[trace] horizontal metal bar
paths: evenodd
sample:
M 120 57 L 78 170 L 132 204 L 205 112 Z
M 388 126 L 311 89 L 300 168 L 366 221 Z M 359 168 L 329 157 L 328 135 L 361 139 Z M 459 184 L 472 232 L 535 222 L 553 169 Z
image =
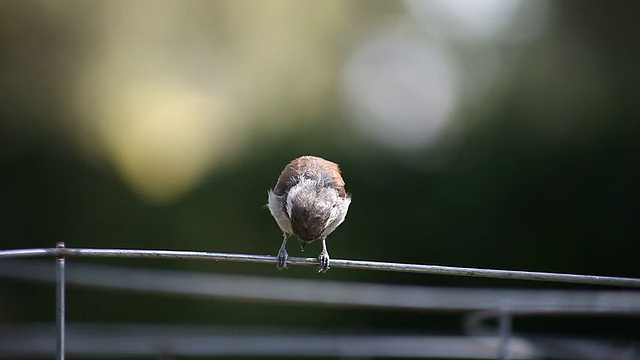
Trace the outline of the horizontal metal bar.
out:
M 37 257 L 57 257 L 58 249 L 54 248 L 33 248 L 29 249 L 16 249 L 0 250 L 0 259 L 5 258 L 14 258 Z
M 168 357 L 181 356 L 248 356 L 309 357 L 367 357 L 382 356 L 386 357 L 461 358 L 470 358 L 486 359 L 494 356 L 499 340 L 494 337 L 436 336 L 414 335 L 368 335 L 324 334 L 297 331 L 288 333 L 275 329 L 260 332 L 236 330 L 232 332 L 185 326 L 125 326 L 102 325 L 90 326 L 78 324 L 77 330 L 71 323 L 68 350 L 69 355 L 79 357 L 120 357 L 164 355 Z M 8 328 L 0 337 L 0 358 L 43 357 L 51 353 L 51 335 L 45 325 L 30 329 Z M 532 359 L 535 353 L 533 346 L 524 340 L 514 339 L 510 346 L 515 359 Z
M 69 335 L 68 354 L 75 357 L 96 358 L 168 357 L 193 356 L 264 356 L 292 358 L 313 357 L 366 358 L 377 357 L 400 358 L 409 357 L 435 358 L 494 359 L 500 339 L 493 336 L 454 336 L 411 334 L 362 334 L 310 331 L 306 329 L 273 327 L 268 328 L 212 327 L 181 325 L 153 325 L 69 323 Z M 635 359 L 639 344 L 630 341 L 592 338 L 584 339 L 556 335 L 552 337 L 539 335 L 529 338 L 524 335 L 515 337 L 508 343 L 511 359 L 547 358 L 562 359 Z M 0 358 L 49 357 L 53 350 L 53 328 L 46 324 L 17 325 L 0 327 Z
M 640 279 L 634 278 L 540 272 L 444 266 L 351 260 L 331 259 L 331 268 L 341 268 L 419 273 L 442 275 L 491 278 L 583 284 L 631 287 L 640 287 Z M 207 260 L 276 264 L 276 256 L 192 251 L 129 249 L 62 248 L 41 248 L 35 249 L 1 250 L 0 258 L 24 257 L 59 256 L 151 258 L 178 259 L 203 259 Z M 317 258 L 310 258 L 290 257 L 287 262 L 292 265 L 304 265 L 317 266 Z
M 513 314 L 590 314 L 640 316 L 640 292 L 615 290 L 510 289 L 459 288 L 377 284 L 367 283 L 293 279 L 289 278 L 225 275 L 203 272 L 132 268 L 79 263 L 75 261 L 67 264 L 66 279 L 68 286 L 77 286 L 153 294 L 257 302 L 274 302 L 288 304 L 387 309 L 417 311 L 445 311 L 450 312 L 496 310 L 506 311 Z M 0 262 L 0 277 L 54 283 L 55 273 L 53 263 L 46 261 L 5 260 Z

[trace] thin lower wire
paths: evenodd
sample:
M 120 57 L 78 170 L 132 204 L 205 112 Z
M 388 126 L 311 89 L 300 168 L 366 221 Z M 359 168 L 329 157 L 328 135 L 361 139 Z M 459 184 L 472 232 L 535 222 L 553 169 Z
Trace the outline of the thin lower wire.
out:
M 518 280 L 539 281 L 629 287 L 640 287 L 640 279 L 634 278 L 538 272 L 474 268 L 413 264 L 332 259 L 331 268 L 341 268 L 405 272 L 457 276 L 480 277 Z M 276 256 L 189 251 L 155 250 L 133 249 L 101 249 L 79 248 L 40 248 L 34 249 L 0 250 L 0 258 L 51 256 L 113 257 L 144 258 L 188 259 L 204 259 L 218 261 L 225 261 L 276 264 Z M 318 266 L 318 260 L 313 258 L 290 257 L 287 263 L 291 265 L 303 265 Z

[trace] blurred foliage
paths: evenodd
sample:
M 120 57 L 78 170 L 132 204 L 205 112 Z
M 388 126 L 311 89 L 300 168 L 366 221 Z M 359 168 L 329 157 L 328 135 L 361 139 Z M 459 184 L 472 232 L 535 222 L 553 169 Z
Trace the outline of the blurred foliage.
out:
M 327 240 L 331 256 L 336 258 L 640 277 L 638 207 L 640 196 L 640 107 L 637 90 L 640 79 L 637 33 L 638 5 L 627 1 L 557 1 L 549 31 L 541 38 L 512 48 L 514 69 L 501 90 L 487 94 L 488 107 L 460 110 L 464 128 L 458 138 L 443 146 L 399 152 L 380 146 L 347 127 L 338 99 L 307 111 L 296 109 L 291 125 L 279 124 L 263 137 L 272 119 L 267 118 L 248 135 L 240 155 L 209 172 L 196 186 L 170 202 L 152 203 L 134 192 L 110 161 L 87 151 L 68 135 L 84 132 L 67 119 L 73 114 L 66 99 L 69 79 L 94 45 L 74 28 L 92 20 L 101 3 L 72 2 L 60 8 L 38 2 L 0 2 L 0 45 L 4 51 L 0 61 L 0 199 L 2 248 L 52 247 L 59 240 L 71 247 L 181 249 L 260 254 L 276 254 L 282 236 L 264 206 L 267 192 L 288 160 L 305 153 L 322 156 L 340 163 L 353 201 L 346 222 Z M 405 329 L 442 333 L 460 331 L 459 317 L 452 315 L 306 307 L 196 300 L 69 288 L 69 321 L 299 325 L 348 329 L 359 331 Z M 109 259 L 84 259 L 75 261 L 271 276 L 429 285 L 547 287 L 560 285 L 395 273 L 333 270 L 319 276 L 309 267 L 293 267 L 283 273 L 270 266 L 192 261 Z M 50 321 L 53 317 L 53 287 L 2 280 L 0 306 L 3 322 Z M 401 4 L 353 2 L 346 17 L 350 28 L 368 27 L 401 14 Z M 598 319 L 599 330 L 580 321 L 557 325 L 556 330 L 610 335 L 637 336 L 613 320 Z M 519 326 L 545 331 L 548 322 L 522 321 Z M 319 253 L 319 244 L 312 244 L 305 253 L 309 257 Z M 341 34 L 329 33 L 328 41 L 341 41 Z M 290 245 L 290 256 L 302 256 L 297 247 Z

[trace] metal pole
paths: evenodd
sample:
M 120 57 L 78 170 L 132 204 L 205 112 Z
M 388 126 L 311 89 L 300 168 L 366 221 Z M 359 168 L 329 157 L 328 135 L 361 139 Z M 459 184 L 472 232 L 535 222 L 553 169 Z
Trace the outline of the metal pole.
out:
M 499 316 L 499 326 L 500 344 L 498 356 L 499 360 L 509 360 L 509 343 L 511 336 L 512 329 L 512 325 L 511 314 L 506 311 L 502 311 Z
M 56 360 L 64 360 L 65 356 L 65 259 L 64 255 L 57 256 L 56 277 L 56 355 Z M 63 250 L 65 246 L 63 242 L 59 242 L 56 247 Z

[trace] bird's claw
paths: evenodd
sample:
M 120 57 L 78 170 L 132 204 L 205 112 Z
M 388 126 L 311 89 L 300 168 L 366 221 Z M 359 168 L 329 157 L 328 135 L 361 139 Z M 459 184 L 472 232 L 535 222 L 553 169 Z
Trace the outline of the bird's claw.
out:
M 329 270 L 330 266 L 329 267 L 330 259 L 329 254 L 325 252 L 323 252 L 319 255 L 318 259 L 319 265 L 317 269 L 319 274 L 320 273 L 326 273 L 327 270 Z
M 279 270 L 287 269 L 288 265 L 287 262 L 288 258 L 288 254 L 285 250 L 281 250 L 278 252 L 277 259 L 277 263 L 276 265 Z

